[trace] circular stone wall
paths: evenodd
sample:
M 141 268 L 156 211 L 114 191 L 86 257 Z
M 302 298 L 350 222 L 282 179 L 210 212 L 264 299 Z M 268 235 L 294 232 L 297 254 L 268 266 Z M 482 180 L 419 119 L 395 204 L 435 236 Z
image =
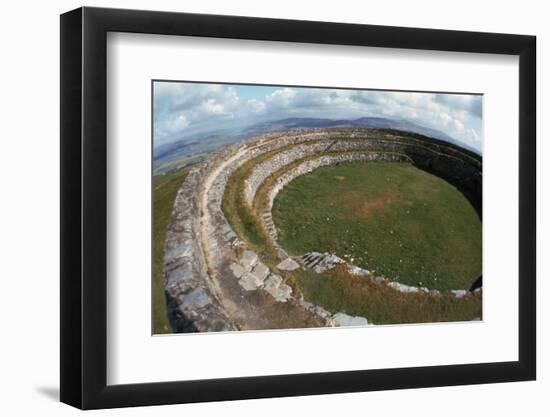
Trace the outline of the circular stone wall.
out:
M 170 323 L 176 331 L 210 331 L 308 327 L 437 321 L 468 320 L 481 317 L 481 296 L 461 288 L 443 292 L 420 286 L 407 286 L 360 267 L 333 254 L 314 251 L 292 258 L 278 245 L 277 232 L 271 216 L 272 204 L 278 193 L 296 178 L 320 167 L 348 161 L 383 161 L 406 162 L 443 178 L 458 188 L 470 202 L 481 219 L 481 158 L 477 155 L 453 145 L 418 135 L 388 130 L 335 128 L 331 129 L 316 129 L 261 135 L 224 148 L 193 168 L 178 193 L 166 237 L 164 271 Z M 321 282 L 327 282 L 334 287 L 315 287 Z

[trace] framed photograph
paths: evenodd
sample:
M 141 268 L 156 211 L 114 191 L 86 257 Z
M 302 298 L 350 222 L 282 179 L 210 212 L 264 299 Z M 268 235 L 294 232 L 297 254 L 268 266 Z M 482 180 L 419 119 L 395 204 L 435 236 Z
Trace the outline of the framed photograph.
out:
M 85 409 L 534 380 L 536 376 L 535 254 L 536 244 L 535 37 L 531 36 L 227 16 L 93 8 L 82 8 L 61 15 L 61 401 Z

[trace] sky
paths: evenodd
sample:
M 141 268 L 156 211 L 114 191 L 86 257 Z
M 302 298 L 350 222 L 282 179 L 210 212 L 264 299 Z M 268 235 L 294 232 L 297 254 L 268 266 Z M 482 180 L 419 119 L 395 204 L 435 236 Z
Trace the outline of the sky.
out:
M 476 95 L 383 91 L 315 88 L 172 82 L 155 81 L 154 86 L 154 147 L 175 142 L 191 135 L 224 129 L 231 129 L 250 126 L 257 123 L 295 117 L 310 117 L 336 119 L 354 119 L 362 117 L 383 117 L 398 120 L 406 120 L 427 127 L 439 130 L 475 149 L 482 150 L 482 96 Z

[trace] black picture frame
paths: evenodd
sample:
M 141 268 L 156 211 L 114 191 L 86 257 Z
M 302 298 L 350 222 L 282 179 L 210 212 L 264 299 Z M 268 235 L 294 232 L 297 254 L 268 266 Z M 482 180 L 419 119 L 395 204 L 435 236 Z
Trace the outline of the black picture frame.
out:
M 273 19 L 84 7 L 61 15 L 61 316 L 61 401 L 79 408 L 88 409 L 336 393 L 534 380 L 536 376 L 536 88 L 536 38 L 532 36 Z M 519 285 L 519 361 L 507 362 L 300 374 L 248 377 L 107 386 L 107 304 L 107 173 L 106 48 L 107 32 L 120 32 L 311 43 L 514 55 L 519 56 Z

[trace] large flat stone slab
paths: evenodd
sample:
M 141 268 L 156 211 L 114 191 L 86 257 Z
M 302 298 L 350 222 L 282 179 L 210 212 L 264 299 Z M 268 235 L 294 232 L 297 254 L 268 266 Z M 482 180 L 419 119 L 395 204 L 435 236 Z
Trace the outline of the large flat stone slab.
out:
M 258 283 L 257 279 L 249 273 L 245 273 L 239 280 L 239 284 L 244 290 L 249 291 L 253 291 L 257 289 L 258 289 L 261 284 L 262 283 Z
M 291 298 L 292 291 L 291 287 L 283 283 L 280 287 L 276 288 L 266 288 L 266 290 L 276 301 L 281 302 L 287 302 L 289 298 Z
M 419 287 L 410 286 L 394 281 L 393 281 L 386 284 L 390 287 L 394 288 L 394 289 L 403 293 L 416 293 L 420 291 Z
M 258 256 L 253 252 L 249 250 L 245 250 L 240 260 L 240 264 L 248 271 L 251 271 L 258 262 Z
M 270 272 L 269 268 L 264 264 L 260 262 L 259 262 L 253 269 L 251 273 L 258 281 L 262 283 L 266 279 Z
M 365 326 L 369 324 L 367 319 L 363 317 L 355 316 L 351 316 L 344 313 L 339 312 L 339 313 L 334 314 L 332 318 L 336 325 L 344 327 L 355 326 Z
M 348 272 L 353 275 L 360 276 L 368 276 L 371 274 L 369 270 L 361 268 L 357 266 L 349 264 L 348 267 Z
M 265 286 L 275 287 L 279 287 L 282 284 L 283 280 L 281 276 L 276 274 L 271 273 L 269 276 L 265 281 Z
M 278 264 L 277 267 L 279 270 L 286 271 L 292 271 L 296 269 L 300 266 L 297 262 L 290 258 L 287 258 Z
M 230 266 L 231 271 L 232 271 L 236 278 L 240 278 L 247 272 L 245 268 L 239 264 L 235 263 L 232 263 Z
M 277 257 L 280 261 L 284 260 L 289 257 L 288 253 L 281 248 L 277 248 L 276 254 L 277 252 Z
M 454 297 L 458 298 L 462 298 L 466 296 L 468 292 L 468 291 L 461 289 L 459 290 L 453 290 L 449 291 L 453 294 Z
M 212 303 L 212 300 L 205 289 L 200 287 L 194 289 L 185 295 L 181 296 L 181 303 L 179 307 L 182 312 L 184 312 L 187 310 L 196 311 Z
M 264 289 L 278 302 L 285 302 L 291 297 L 292 291 L 291 287 L 286 284 L 284 284 L 282 279 L 279 275 L 271 274 L 265 281 Z

